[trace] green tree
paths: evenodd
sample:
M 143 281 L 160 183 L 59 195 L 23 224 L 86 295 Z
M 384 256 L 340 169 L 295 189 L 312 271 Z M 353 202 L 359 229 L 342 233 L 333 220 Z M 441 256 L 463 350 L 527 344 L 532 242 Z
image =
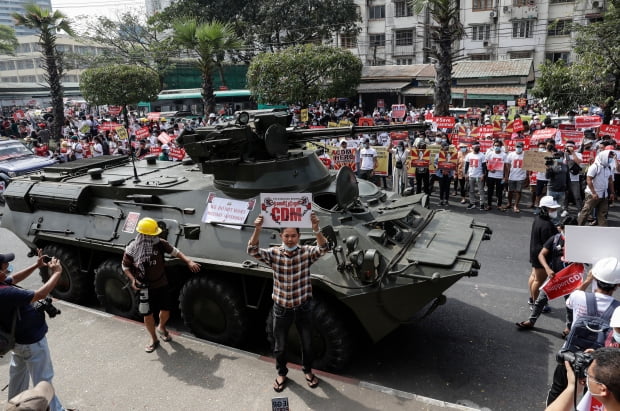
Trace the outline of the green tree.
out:
M 96 105 L 116 105 L 123 106 L 123 112 L 126 123 L 128 121 L 127 106 L 136 104 L 141 101 L 152 101 L 156 99 L 158 94 L 161 89 L 157 73 L 149 68 L 132 65 L 112 65 L 88 69 L 83 72 L 80 79 L 80 91 L 87 102 Z
M 459 18 L 460 11 L 459 2 L 454 0 L 409 0 L 414 13 L 419 14 L 426 9 L 435 23 L 428 28 L 433 46 L 424 50 L 435 59 L 436 78 L 434 92 L 434 115 L 445 116 L 449 115 L 449 109 L 451 98 L 451 91 L 453 63 L 459 52 L 452 46 L 464 36 L 465 30 Z
M 57 50 L 56 45 L 57 33 L 62 31 L 71 36 L 75 35 L 70 23 L 66 16 L 58 11 L 51 11 L 40 7 L 34 4 L 28 4 L 24 6 L 25 11 L 24 14 L 14 13 L 12 15 L 17 25 L 23 26 L 38 31 L 39 35 L 39 43 L 43 57 L 42 67 L 45 71 L 45 78 L 50 88 L 51 101 L 53 110 L 52 136 L 57 139 L 61 136 L 61 131 L 64 121 L 64 109 L 62 79 L 64 71 L 62 54 Z
M 5 25 L 0 25 L 0 54 L 6 54 L 13 55 L 15 50 L 18 45 L 17 39 L 15 35 L 15 31 L 12 27 Z
M 227 54 L 242 47 L 242 41 L 235 35 L 232 25 L 215 21 L 199 24 L 194 20 L 173 24 L 173 41 L 190 53 L 190 57 L 195 57 L 195 62 L 201 73 L 201 81 L 202 95 L 205 108 L 205 116 L 213 112 L 215 104 L 212 76 L 217 69 L 220 73 L 222 84 L 225 84 L 221 70 L 222 64 Z
M 126 12 L 113 19 L 104 16 L 88 19 L 86 25 L 86 35 L 96 42 L 111 47 L 104 54 L 88 62 L 90 67 L 94 67 L 113 64 L 133 64 L 154 69 L 158 74 L 162 88 L 165 72 L 171 68 L 171 57 L 178 55 L 178 49 L 173 45 L 169 36 L 164 32 L 166 28 L 163 24 L 152 20 L 141 22 L 141 16 L 136 12 Z
M 355 94 L 355 88 L 360 82 L 362 66 L 360 59 L 347 50 L 340 49 L 325 45 L 304 44 L 291 47 L 275 53 L 265 52 L 255 57 L 250 65 L 247 76 L 249 88 L 256 97 L 258 101 L 270 103 L 300 103 L 305 106 L 316 101 L 342 96 L 351 96 Z

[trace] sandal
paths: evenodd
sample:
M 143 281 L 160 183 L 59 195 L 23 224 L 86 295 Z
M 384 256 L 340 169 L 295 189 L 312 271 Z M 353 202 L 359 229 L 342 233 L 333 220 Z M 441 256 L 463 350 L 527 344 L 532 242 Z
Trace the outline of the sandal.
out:
M 534 326 L 533 324 L 528 322 L 529 321 L 525 321 L 521 322 L 515 323 L 519 330 L 529 330 L 534 328 Z
M 158 340 L 145 347 L 145 352 L 147 353 L 151 353 L 156 350 L 159 346 L 160 343 L 159 340 Z
M 157 327 L 157 332 L 160 337 L 164 342 L 168 342 L 172 341 L 172 338 L 169 333 L 168 330 L 163 331 L 163 332 L 158 328 Z
M 273 387 L 274 391 L 279 393 L 283 391 L 285 388 L 288 381 L 288 379 L 285 375 L 283 382 L 279 382 L 277 378 L 275 379 Z
M 309 387 L 312 388 L 316 388 L 319 384 L 319 379 L 314 374 L 310 374 L 311 376 L 309 379 L 307 375 L 305 378 Z
M 514 207 L 513 210 L 515 213 L 520 213 L 520 209 L 516 207 Z

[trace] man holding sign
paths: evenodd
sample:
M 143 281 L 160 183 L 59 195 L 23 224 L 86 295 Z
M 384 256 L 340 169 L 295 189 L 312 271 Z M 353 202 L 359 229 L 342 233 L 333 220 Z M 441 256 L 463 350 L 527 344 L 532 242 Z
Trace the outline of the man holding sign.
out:
M 289 330 L 294 322 L 301 338 L 302 352 L 302 369 L 309 387 L 314 388 L 319 385 L 319 380 L 312 372 L 311 366 L 313 361 L 312 344 L 312 325 L 313 305 L 310 266 L 328 251 L 327 241 L 321 232 L 319 226 L 319 219 L 312 211 L 311 218 L 312 229 L 316 237 L 317 245 L 299 245 L 300 235 L 299 228 L 284 227 L 279 231 L 283 243 L 279 246 L 264 248 L 259 248 L 259 239 L 264 219 L 262 215 L 256 218 L 254 231 L 249 241 L 247 251 L 249 255 L 270 266 L 273 270 L 273 317 L 274 353 L 278 375 L 272 388 L 277 392 L 281 392 L 286 386 L 288 378 L 286 347 Z

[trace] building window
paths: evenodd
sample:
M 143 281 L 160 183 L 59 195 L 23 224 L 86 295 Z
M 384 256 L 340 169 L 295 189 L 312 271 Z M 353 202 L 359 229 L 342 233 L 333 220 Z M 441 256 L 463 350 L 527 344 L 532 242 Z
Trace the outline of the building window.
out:
M 384 66 L 386 65 L 386 61 L 385 60 L 377 59 L 375 60 L 370 60 L 369 63 L 370 66 Z
M 571 29 L 572 20 L 556 20 L 548 25 L 547 31 L 549 36 L 563 36 L 570 35 Z
M 513 52 L 509 52 L 509 58 L 511 59 L 515 59 L 532 58 L 533 56 L 533 52 L 531 51 L 511 51 Z
M 9 77 L 4 77 L 2 78 L 2 82 L 9 83 L 16 83 L 18 82 L 18 78 L 15 76 L 11 76 Z
M 559 60 L 563 60 L 567 63 L 569 63 L 570 52 L 548 52 L 546 53 L 545 54 L 545 59 L 551 61 L 551 62 L 555 62 Z
M 8 71 L 15 70 L 15 64 L 14 60 L 9 60 L 11 61 L 1 62 L 0 63 L 0 71 Z
M 395 32 L 395 40 L 396 46 L 409 46 L 413 45 L 413 30 L 401 30 Z
M 532 7 L 536 6 L 536 1 L 534 0 L 513 0 L 513 6 L 516 7 Z
M 470 60 L 491 60 L 491 55 L 489 54 L 469 54 Z
M 521 20 L 513 21 L 513 38 L 533 38 L 533 26 L 534 20 L 528 19 L 526 20 Z
M 30 43 L 26 43 L 24 44 L 20 44 L 16 47 L 15 52 L 18 53 L 29 53 L 30 51 Z
M 490 37 L 490 28 L 491 28 L 490 24 L 486 24 L 482 25 L 473 25 L 472 28 L 472 40 L 477 41 L 488 40 Z
M 410 65 L 414 64 L 414 58 L 412 57 L 402 58 L 402 57 L 396 59 L 396 65 Z
M 551 5 L 552 4 L 565 3 L 573 2 L 576 0 L 550 0 Z
M 32 83 L 36 82 L 36 76 L 32 75 L 28 75 L 30 76 L 20 76 L 19 80 L 21 81 L 19 82 L 28 82 Z
M 384 19 L 385 17 L 385 7 L 386 6 L 383 5 L 379 6 L 370 6 L 369 9 L 369 18 L 370 20 L 375 19 Z
M 32 60 L 21 60 L 17 62 L 17 68 L 20 69 L 30 69 L 34 68 L 34 64 Z
M 355 34 L 341 34 L 340 37 L 341 47 L 344 48 L 353 48 L 357 47 L 357 35 Z
M 396 1 L 394 2 L 395 10 L 395 17 L 406 17 L 413 16 L 413 11 L 408 1 Z
M 479 10 L 487 10 L 492 8 L 493 6 L 493 0 L 473 0 L 473 9 L 474 11 Z
M 369 42 L 371 47 L 376 46 L 381 46 L 379 47 L 385 46 L 385 34 L 370 34 L 369 37 Z

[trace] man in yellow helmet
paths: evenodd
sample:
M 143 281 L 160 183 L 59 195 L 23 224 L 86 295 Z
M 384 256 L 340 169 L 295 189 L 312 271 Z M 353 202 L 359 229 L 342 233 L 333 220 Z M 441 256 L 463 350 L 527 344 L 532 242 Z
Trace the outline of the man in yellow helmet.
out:
M 144 348 L 147 353 L 153 352 L 159 345 L 158 333 L 164 342 L 171 341 L 171 337 L 166 327 L 172 305 L 168 283 L 166 276 L 164 254 L 169 254 L 182 260 L 187 264 L 191 272 L 200 272 L 200 265 L 194 262 L 165 240 L 159 237 L 162 231 L 154 219 L 146 217 L 141 219 L 138 223 L 136 229 L 138 233 L 136 239 L 127 246 L 122 261 L 122 267 L 125 274 L 129 279 L 133 289 L 141 292 L 140 312 L 143 316 L 145 326 L 151 337 L 151 342 Z M 159 309 L 159 325 L 156 330 L 154 314 Z

